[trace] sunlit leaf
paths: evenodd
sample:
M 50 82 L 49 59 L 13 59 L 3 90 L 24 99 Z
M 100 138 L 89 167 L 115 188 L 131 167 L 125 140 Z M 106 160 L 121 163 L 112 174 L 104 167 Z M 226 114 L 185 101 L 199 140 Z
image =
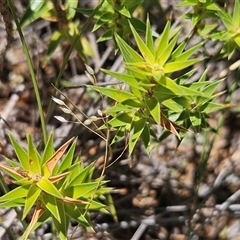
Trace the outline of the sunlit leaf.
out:
M 45 192 L 51 195 L 61 199 L 62 197 L 63 199 L 63 197 L 59 190 L 52 184 L 50 180 L 45 177 L 41 177 L 43 178 L 38 182 L 37 181 L 36 185 Z
M 119 36 L 116 33 L 115 35 L 115 39 L 116 37 L 117 44 L 119 48 L 120 49 L 124 59 L 127 62 L 144 62 L 144 59 L 134 50 Z
M 3 202 L 13 200 L 16 198 L 23 198 L 27 196 L 28 191 L 30 187 L 30 185 L 24 185 L 26 186 L 21 186 L 17 187 L 11 191 L 0 197 L 0 202 Z
M 31 135 L 27 135 L 28 147 L 28 164 L 30 168 L 30 172 L 34 174 L 39 173 L 37 174 L 41 174 L 40 159 L 39 153 L 38 153 L 36 148 L 33 142 Z
M 104 95 L 109 97 L 118 102 L 122 102 L 129 99 L 135 99 L 137 100 L 135 96 L 132 94 L 128 92 L 121 90 L 113 88 L 108 88 L 96 86 L 88 85 L 87 87 L 91 88 L 92 89 L 96 90 Z
M 28 161 L 28 155 L 27 153 L 19 144 L 11 134 L 9 134 L 9 136 L 11 143 L 14 148 L 14 150 L 22 166 L 25 170 L 30 170 L 30 167 Z
M 134 26 L 130 25 L 131 29 L 137 44 L 140 51 L 142 55 L 145 60 L 146 61 L 152 64 L 154 63 L 154 57 L 153 53 L 149 50 L 147 46 L 143 41 L 139 35 L 133 27 Z

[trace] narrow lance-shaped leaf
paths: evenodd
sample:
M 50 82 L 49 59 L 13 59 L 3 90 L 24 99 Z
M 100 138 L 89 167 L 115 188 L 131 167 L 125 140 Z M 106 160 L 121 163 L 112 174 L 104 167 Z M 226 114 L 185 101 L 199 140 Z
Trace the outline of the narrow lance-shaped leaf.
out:
M 161 116 L 160 112 L 161 112 L 160 108 L 160 104 L 156 98 L 155 97 L 151 97 L 151 98 L 145 100 L 145 101 L 147 108 L 149 111 L 154 120 L 155 120 L 156 124 L 160 124 L 161 122 Z
M 166 63 L 164 67 L 164 72 L 166 73 L 170 73 L 178 71 L 186 68 L 190 66 L 195 64 L 196 63 L 201 61 L 203 59 L 198 58 L 197 59 L 193 59 L 182 61 L 178 61 Z
M 42 165 L 45 164 L 46 161 L 51 158 L 51 157 L 54 153 L 53 142 L 53 133 L 52 131 L 49 137 L 45 147 L 44 150 L 42 157 L 42 163 L 41 163 Z
M 58 198 L 62 199 L 63 197 L 59 190 L 52 184 L 50 180 L 45 177 L 41 177 L 43 178 L 38 182 L 35 184 L 45 192 L 49 194 Z
M 233 14 L 232 18 L 233 26 L 235 29 L 239 29 L 240 25 L 240 9 L 239 4 L 240 6 L 239 0 L 235 0 L 234 11 L 233 9 Z
M 122 90 L 111 88 L 100 87 L 96 86 L 88 85 L 87 87 L 91 88 L 105 95 L 118 102 L 122 102 L 127 100 L 130 99 L 136 99 L 136 97 L 132 94 L 128 92 Z
M 67 210 L 65 206 L 62 201 L 56 201 L 57 206 L 59 213 L 61 221 L 62 222 L 57 221 L 54 216 L 53 219 L 52 217 L 54 224 L 55 227 L 58 231 L 58 237 L 65 240 L 67 237 L 67 233 L 70 220 L 69 216 L 68 218 Z
M 29 135 L 27 135 L 28 145 L 28 165 L 29 163 L 31 173 L 35 174 L 37 173 L 41 174 L 40 160 L 40 156 L 39 158 L 38 153 L 34 144 L 31 136 Z
M 144 129 L 146 121 L 146 119 L 142 118 L 138 118 L 138 116 L 136 120 L 136 117 L 132 123 L 131 128 L 133 129 L 129 139 L 129 155 L 131 155 Z
M 162 53 L 165 49 L 168 44 L 169 38 L 170 25 L 170 21 L 168 21 L 159 39 L 156 40 L 156 42 L 157 46 L 155 46 L 156 50 L 155 60 L 159 59 L 159 57 L 160 57 Z
M 133 34 L 139 49 L 142 55 L 146 62 L 148 62 L 152 64 L 154 63 L 154 56 L 150 50 L 148 48 L 139 35 L 131 24 L 130 23 L 130 27 L 131 29 Z
M 131 76 L 133 75 L 124 74 L 116 72 L 110 71 L 105 69 L 101 69 L 102 72 L 106 73 L 115 78 L 119 80 L 128 84 L 128 85 L 138 89 L 144 92 L 148 91 L 143 87 L 142 87 L 140 83 L 136 78 L 137 77 Z
M 144 60 L 140 55 L 125 42 L 121 37 L 116 34 L 115 35 L 116 41 L 119 48 L 120 49 L 124 59 L 127 62 L 143 62 Z
M 41 189 L 39 188 L 34 184 L 32 184 L 29 189 L 27 194 L 24 208 L 23 213 L 22 219 L 24 219 L 29 212 L 35 203 L 36 204 L 37 204 L 37 200 L 41 192 Z
M 164 51 L 163 51 L 161 55 L 160 54 L 157 60 L 158 63 L 163 66 L 167 61 L 171 55 L 172 52 L 176 44 L 179 37 L 179 32 L 169 43 L 166 47 Z
M 56 198 L 48 194 L 43 194 L 41 200 L 44 205 L 49 211 L 59 222 L 60 224 L 61 222 L 61 220 L 58 207 L 57 203 Z
M 147 17 L 146 32 L 146 44 L 148 48 L 154 56 L 155 52 L 153 40 L 152 34 L 151 27 L 149 19 L 149 17 Z
M 184 52 L 180 54 L 172 55 L 171 56 L 174 60 L 175 61 L 177 62 L 184 61 L 191 57 L 203 44 L 203 42 L 200 43 L 196 45 Z
M 0 197 L 0 202 L 3 202 L 12 200 L 16 198 L 16 197 L 18 198 L 22 198 L 26 197 L 29 189 L 30 185 L 26 185 L 24 186 L 20 186 L 12 190 L 4 195 Z
M 10 133 L 9 136 L 11 143 L 14 148 L 14 150 L 23 168 L 23 169 L 28 170 L 30 170 L 30 167 L 28 163 L 28 155 L 27 153 L 19 144 Z

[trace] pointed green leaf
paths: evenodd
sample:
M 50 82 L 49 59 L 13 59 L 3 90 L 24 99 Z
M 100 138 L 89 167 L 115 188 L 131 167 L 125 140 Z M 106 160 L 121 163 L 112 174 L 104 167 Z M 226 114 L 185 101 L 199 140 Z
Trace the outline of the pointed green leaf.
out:
M 223 80 L 224 79 L 213 82 L 205 87 L 205 88 L 202 89 L 202 92 L 206 95 L 210 97 L 211 97 L 216 89 Z
M 20 207 L 25 205 L 25 198 L 18 198 L 14 197 L 16 198 L 8 201 L 6 201 L 1 203 L 0 201 L 0 207 L 3 208 L 7 208 Z
M 68 238 L 67 234 L 68 228 L 70 222 L 70 218 L 68 217 L 67 210 L 65 208 L 64 203 L 60 201 L 56 201 L 59 214 L 60 214 L 59 218 L 61 219 L 61 222 L 59 221 L 54 217 L 52 217 L 52 218 L 54 225 L 58 232 L 58 237 L 62 240 L 64 240 Z
M 156 59 L 158 63 L 159 64 L 163 66 L 167 61 L 171 55 L 172 52 L 176 44 L 179 37 L 179 32 L 169 43 L 165 48 L 165 49 L 162 53 L 162 54 L 158 56 L 158 58 Z
M 164 101 L 163 100 L 162 104 L 171 110 L 175 112 L 179 112 L 183 111 L 183 109 L 181 105 L 175 103 L 177 102 L 173 101 L 173 99 L 169 99 Z
M 118 114 L 116 117 L 110 120 L 109 120 L 108 124 L 113 127 L 115 128 L 116 127 L 123 126 L 131 123 L 132 121 L 132 117 L 131 115 L 126 113 L 127 112 L 123 112 L 123 113 Z
M 44 165 L 47 160 L 51 158 L 50 157 L 54 154 L 53 139 L 53 132 L 51 132 L 45 147 L 42 158 L 42 165 Z
M 121 90 L 120 90 L 113 88 L 98 87 L 98 86 L 87 85 L 87 87 L 88 87 L 97 91 L 108 97 L 113 99 L 118 102 L 122 102 L 129 99 L 133 99 L 137 100 L 135 96 L 132 94 L 128 92 Z
M 178 56 L 181 54 L 182 54 L 182 53 L 185 48 L 187 44 L 186 42 L 181 42 L 183 43 L 180 43 L 178 47 L 175 49 L 171 55 L 171 59 L 173 59 L 173 60 Z
M 35 184 L 32 184 L 30 187 L 26 197 L 25 205 L 24 207 L 22 219 L 24 219 L 34 205 L 37 204 L 37 200 L 41 192 L 41 188 L 40 190 Z
M 152 64 L 154 63 L 154 56 L 150 50 L 148 48 L 139 35 L 130 23 L 130 27 L 134 36 L 135 40 L 142 55 L 146 62 L 148 62 Z
M 144 59 L 132 48 L 119 36 L 116 34 L 115 33 L 115 38 L 118 46 L 122 54 L 125 61 L 128 62 L 144 62 Z
M 234 7 L 232 20 L 233 26 L 233 28 L 238 29 L 239 29 L 240 25 L 240 13 L 239 0 L 235 0 L 235 4 Z
M 38 187 L 42 189 L 45 192 L 51 195 L 61 199 L 62 198 L 63 198 L 62 194 L 59 191 L 54 185 L 54 184 L 49 181 L 46 177 L 42 177 L 42 179 L 38 182 L 36 183 Z
M 132 123 L 131 125 L 132 133 L 129 138 L 129 155 L 131 155 L 141 135 L 144 129 L 146 121 L 146 119 L 142 118 L 136 117 Z
M 203 59 L 198 58 L 197 59 L 193 59 L 182 61 L 178 61 L 167 63 L 165 64 L 164 69 L 164 73 L 173 73 L 173 72 L 181 70 L 186 68 L 190 66 L 195 64 L 196 63 L 201 61 Z
M 189 58 L 203 45 L 203 42 L 202 42 L 198 44 L 189 49 L 183 53 L 178 55 L 175 55 L 174 57 L 174 61 L 178 62 L 187 60 Z M 173 57 L 173 56 L 174 55 L 170 56 Z
M 109 40 L 113 38 L 113 30 L 111 29 L 109 30 L 107 30 L 101 37 L 97 39 L 97 43 Z
M 129 11 L 126 7 L 122 5 L 121 7 L 122 8 L 118 10 L 118 12 L 128 18 L 132 17 L 131 16 L 130 12 Z
M 162 85 L 163 86 L 167 88 L 176 96 L 195 96 L 193 97 L 200 96 L 204 97 L 206 96 L 202 93 L 183 86 L 181 86 L 174 82 L 171 78 L 165 77 L 163 77 L 160 82 L 161 85 L 157 86 L 155 90 L 155 91 L 159 93 L 164 94 L 164 89 L 162 89 Z
M 149 125 L 147 124 L 145 124 L 144 128 L 141 135 L 141 138 L 143 142 L 145 147 L 148 154 L 150 153 L 150 134 Z
M 47 1 L 38 1 L 32 0 L 26 11 L 25 11 L 23 16 L 20 22 L 21 27 L 24 27 L 28 25 L 34 21 L 40 18 L 44 12 L 45 12 L 49 11 L 52 7 L 52 3 Z
M 45 208 L 47 208 L 52 215 L 59 221 L 60 224 L 62 220 L 60 217 L 59 211 L 57 203 L 56 198 L 48 194 L 43 194 L 41 200 Z
M 158 100 L 154 97 L 152 97 L 150 98 L 145 100 L 145 101 L 147 108 L 149 111 L 154 120 L 155 120 L 156 124 L 160 125 L 161 123 L 161 115 L 160 104 Z
M 31 135 L 27 135 L 28 147 L 28 163 L 30 167 L 30 172 L 34 174 L 38 173 L 41 174 L 40 158 L 39 153 L 38 153 L 36 148 L 33 142 Z
M 0 202 L 6 202 L 4 201 L 14 200 L 16 198 L 23 198 L 27 196 L 28 191 L 30 187 L 30 185 L 23 185 L 25 186 L 20 186 L 12 190 L 4 195 L 0 197 Z
M 86 228 L 92 228 L 92 227 L 90 223 L 90 221 L 88 221 L 85 217 L 83 213 L 85 212 L 83 211 L 81 211 L 79 206 L 78 205 L 76 206 L 72 204 L 67 204 L 69 203 L 65 204 L 66 213 L 67 213 L 69 217 L 75 220 L 80 223 L 80 224 Z
M 152 55 L 155 55 L 155 51 L 154 46 L 152 34 L 151 27 L 149 19 L 149 17 L 147 18 L 146 31 L 146 44 L 149 50 L 151 51 Z
M 83 169 L 83 165 L 80 161 L 80 164 L 79 162 L 75 162 L 69 169 L 69 173 L 62 187 L 60 188 L 63 189 L 64 189 L 68 187 L 70 182 L 79 175 L 84 168 Z
M 96 193 L 96 188 L 99 187 L 99 182 L 90 182 L 86 183 L 81 183 L 72 187 L 67 188 L 64 190 L 64 194 L 67 196 L 77 199 L 81 197 L 87 198 L 92 197 L 92 195 Z
M 109 20 L 109 19 L 113 19 L 114 15 L 114 13 L 110 12 L 104 12 L 97 21 L 94 26 L 92 32 L 96 31 L 98 29 L 103 26 L 104 26 L 105 23 L 110 21 Z
M 159 57 L 160 57 L 162 53 L 165 49 L 168 44 L 169 40 L 170 25 L 170 21 L 168 21 L 161 35 L 156 41 L 157 46 L 154 48 L 156 48 L 156 52 L 155 59 L 159 59 Z
M 128 85 L 138 89 L 144 92 L 148 91 L 147 90 L 141 86 L 139 82 L 141 80 L 136 79 L 134 76 L 120 73 L 111 71 L 105 69 L 101 69 L 102 72 L 106 73 L 119 80 L 128 84 Z
M 78 1 L 68 0 L 67 2 L 66 0 L 65 7 L 67 11 L 66 12 L 66 16 L 68 20 L 73 20 L 71 19 L 75 16 L 76 10 L 77 5 L 78 7 Z
M 73 186 L 78 185 L 84 182 L 86 182 L 86 178 L 87 180 L 88 178 L 89 173 L 92 173 L 94 169 L 94 168 L 93 164 L 92 164 L 88 166 L 81 171 L 76 177 L 72 179 L 73 180 L 69 182 L 68 186 Z
M 30 167 L 28 161 L 28 155 L 26 151 L 21 147 L 11 134 L 9 134 L 9 137 L 12 145 L 17 156 L 17 157 L 21 164 L 23 168 L 23 169 L 28 170 L 30 170 Z

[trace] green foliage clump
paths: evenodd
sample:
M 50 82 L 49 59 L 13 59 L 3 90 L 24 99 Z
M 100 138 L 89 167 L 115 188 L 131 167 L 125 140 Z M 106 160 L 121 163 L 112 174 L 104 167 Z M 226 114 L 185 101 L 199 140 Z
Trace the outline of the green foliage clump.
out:
M 0 168 L 7 173 L 16 181 L 12 182 L 20 186 L 10 191 L 0 198 L 0 207 L 17 207 L 24 206 L 23 210 L 22 219 L 24 219 L 32 208 L 35 207 L 32 220 L 21 239 L 25 240 L 33 230 L 50 218 L 58 231 L 60 239 L 66 239 L 69 224 L 71 219 L 73 219 L 86 229 L 92 229 L 89 217 L 89 210 L 99 210 L 108 213 L 106 206 L 99 201 L 99 199 L 104 199 L 104 194 L 111 190 L 103 185 L 106 183 L 101 176 L 99 179 L 92 179 L 94 168 L 93 163 L 85 168 L 80 158 L 74 159 L 74 153 L 76 141 L 67 149 L 73 140 L 72 138 L 64 144 L 55 152 L 53 146 L 53 135 L 50 135 L 42 156 L 38 152 L 30 135 L 28 135 L 28 151 L 24 150 L 13 137 L 9 135 L 14 150 L 18 158 L 19 162 L 6 159 L 10 166 L 1 164 Z

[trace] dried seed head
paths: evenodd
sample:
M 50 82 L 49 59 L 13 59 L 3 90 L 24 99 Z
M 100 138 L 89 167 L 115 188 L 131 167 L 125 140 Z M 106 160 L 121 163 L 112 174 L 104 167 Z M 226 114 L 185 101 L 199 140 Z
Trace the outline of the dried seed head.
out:
M 63 123 L 67 123 L 68 121 L 64 118 L 61 116 L 54 116 L 54 118 L 55 118 L 59 121 Z
M 90 125 L 91 124 L 93 120 L 91 119 L 86 119 L 84 122 L 85 125 Z
M 60 107 L 60 108 L 64 113 L 69 114 L 71 113 L 71 110 L 68 108 L 64 107 Z
M 103 115 L 102 111 L 99 109 L 98 108 L 97 113 L 100 114 L 98 115 L 102 117 Z
M 95 80 L 93 76 L 88 73 L 90 72 L 85 71 L 85 74 L 92 84 L 95 84 Z
M 52 96 L 52 100 L 59 105 L 64 106 L 66 106 L 66 104 L 61 100 Z
M 91 75 L 94 75 L 94 70 L 89 66 L 90 65 L 84 64 L 88 73 Z
M 92 119 L 90 120 L 95 121 L 99 119 L 95 116 L 92 116 L 88 119 Z

